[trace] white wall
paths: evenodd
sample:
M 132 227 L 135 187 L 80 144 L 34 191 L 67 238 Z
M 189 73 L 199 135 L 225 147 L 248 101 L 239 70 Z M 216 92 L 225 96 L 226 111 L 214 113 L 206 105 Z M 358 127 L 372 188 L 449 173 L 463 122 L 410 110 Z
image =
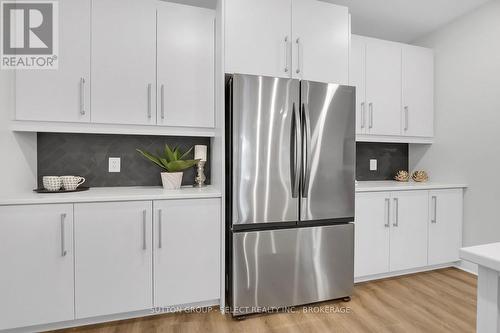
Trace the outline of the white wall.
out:
M 433 179 L 442 181 L 465 181 L 469 186 L 465 193 L 464 230 L 464 246 L 500 241 L 500 1 L 492 0 L 474 11 L 416 42 L 416 44 L 435 49 L 435 144 L 428 146 L 412 145 L 410 149 L 410 168 L 415 169 L 427 169 Z
M 36 134 L 30 133 L 14 133 L 9 130 L 9 121 L 13 118 L 15 102 L 14 78 L 15 76 L 13 71 L 0 70 L 0 195 L 11 192 L 30 191 L 36 186 Z

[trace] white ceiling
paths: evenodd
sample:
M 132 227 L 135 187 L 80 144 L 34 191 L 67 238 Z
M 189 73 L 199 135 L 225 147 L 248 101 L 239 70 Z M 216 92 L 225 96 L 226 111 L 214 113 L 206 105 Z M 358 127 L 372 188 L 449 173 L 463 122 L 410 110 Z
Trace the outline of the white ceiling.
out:
M 325 1 L 349 7 L 351 15 L 352 27 L 352 33 L 357 34 L 402 42 L 411 42 L 443 26 L 488 1 L 489 0 L 323 0 Z

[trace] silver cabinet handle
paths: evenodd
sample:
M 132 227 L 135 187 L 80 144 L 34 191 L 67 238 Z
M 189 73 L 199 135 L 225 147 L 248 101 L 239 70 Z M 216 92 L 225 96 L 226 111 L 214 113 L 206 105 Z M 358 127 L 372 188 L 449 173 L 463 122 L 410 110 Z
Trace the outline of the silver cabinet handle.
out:
M 164 84 L 162 84 L 161 87 L 161 99 L 160 103 L 161 103 L 160 107 L 161 117 L 162 120 L 165 119 L 165 112 L 164 103 L 165 99 L 164 92 Z
M 296 39 L 297 49 L 297 67 L 296 72 L 297 74 L 301 72 L 300 59 L 300 38 L 298 38 Z
M 365 128 L 365 102 L 362 102 L 361 105 L 361 127 L 362 129 Z
M 300 112 L 297 110 L 295 102 L 292 105 L 292 122 L 290 154 L 291 158 L 290 163 L 291 163 L 292 197 L 296 199 L 299 195 L 300 173 L 300 156 L 301 150 L 300 145 L 301 131 L 300 116 Z
M 162 209 L 159 209 L 158 212 L 158 248 L 161 249 L 162 247 Z
M 66 212 L 60 215 L 61 233 L 61 256 L 64 257 L 68 254 L 67 253 L 65 241 L 65 220 L 67 216 Z
M 394 221 L 393 225 L 394 227 L 398 227 L 399 225 L 399 209 L 398 198 L 394 198 L 395 210 Z
M 370 129 L 373 128 L 373 103 L 369 103 L 369 127 Z
M 80 80 L 80 113 L 81 115 L 85 115 L 86 114 L 85 105 L 85 82 L 86 84 L 85 78 L 81 77 Z
M 431 223 L 437 223 L 437 196 L 432 196 L 433 208 L 433 218 L 431 219 Z
M 404 107 L 405 117 L 405 123 L 404 130 L 407 131 L 409 127 L 409 107 L 407 106 Z
M 152 84 L 148 84 L 147 89 L 148 93 L 148 97 L 147 114 L 149 119 L 153 118 L 152 117 Z
M 390 227 L 390 199 L 388 198 L 385 199 L 386 207 L 386 212 L 387 214 L 385 227 L 388 228 Z
M 284 50 L 285 64 L 284 71 L 286 74 L 289 70 L 288 59 L 288 36 L 285 36 L 284 41 Z
M 147 234 L 146 236 L 147 230 L 146 231 L 147 223 L 147 210 L 143 210 L 143 219 L 142 223 L 143 229 L 143 250 L 146 250 L 147 248 L 147 243 L 146 245 L 147 238 Z

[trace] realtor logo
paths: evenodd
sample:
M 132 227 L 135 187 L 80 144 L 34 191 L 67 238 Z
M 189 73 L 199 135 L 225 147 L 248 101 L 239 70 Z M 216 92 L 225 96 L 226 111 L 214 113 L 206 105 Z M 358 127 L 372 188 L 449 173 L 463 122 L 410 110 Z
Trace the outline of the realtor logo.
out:
M 57 69 L 58 65 L 58 5 L 57 1 L 2 1 L 1 4 L 1 68 L 4 69 Z

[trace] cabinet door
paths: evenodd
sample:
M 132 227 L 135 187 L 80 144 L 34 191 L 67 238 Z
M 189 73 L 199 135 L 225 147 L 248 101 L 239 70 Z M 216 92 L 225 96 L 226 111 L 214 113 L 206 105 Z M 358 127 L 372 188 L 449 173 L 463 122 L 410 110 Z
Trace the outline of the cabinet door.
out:
M 178 4 L 158 1 L 158 44 L 158 65 L 158 124 L 171 126 L 202 127 L 214 127 L 214 26 L 215 14 L 213 10 Z
M 398 44 L 377 40 L 367 39 L 366 52 L 366 97 L 368 105 L 368 126 L 369 134 L 380 135 L 401 135 L 401 48 Z
M 156 124 L 156 83 L 156 9 L 154 0 L 93 0 L 92 21 L 92 122 L 99 123 L 132 124 Z
M 390 227 L 389 223 L 390 215 L 390 192 L 374 192 L 372 193 L 356 193 L 355 223 L 355 257 L 354 273 L 355 277 L 365 276 L 375 274 L 385 273 L 389 271 L 389 267 Z
M 72 205 L 37 205 L 35 206 L 8 206 L 0 207 L 0 261 L 1 265 L 0 284 L 0 330 L 18 327 L 70 320 L 74 319 L 73 231 L 73 212 Z
M 427 230 L 428 208 L 428 191 L 402 191 L 402 192 L 392 192 L 392 209 L 393 213 L 391 230 L 390 261 L 390 270 L 394 271 L 426 266 L 427 264 Z
M 365 76 L 365 61 L 366 51 L 365 40 L 359 36 L 351 35 L 351 41 L 350 60 L 349 65 L 350 69 L 349 74 L 349 85 L 356 87 L 356 134 L 365 134 L 367 131 L 367 112 L 365 84 L 366 77 Z
M 152 203 L 148 202 L 131 202 L 75 204 L 75 291 L 76 317 L 81 318 L 147 309 L 152 307 Z
M 291 14 L 292 0 L 231 0 L 225 2 L 225 69 L 227 73 L 235 73 L 259 75 L 278 77 L 291 77 Z
M 451 189 L 449 190 L 442 190 L 430 191 L 429 196 L 430 217 L 429 218 L 429 241 L 428 264 L 432 265 L 453 262 L 459 260 L 459 250 L 462 244 L 462 230 L 463 208 L 463 193 L 461 189 Z
M 154 271 L 155 295 L 154 302 L 155 306 L 164 306 L 175 305 L 220 299 L 220 231 L 220 199 L 189 199 L 187 200 L 178 200 L 158 201 L 154 203 L 155 212 L 154 239 Z
M 404 45 L 402 49 L 402 82 L 403 114 L 402 121 L 403 135 L 412 136 L 433 137 L 433 127 L 434 105 L 433 97 L 434 91 L 434 74 L 433 51 L 425 48 L 407 45 Z
M 91 4 L 90 0 L 65 0 L 59 2 L 59 57 L 57 70 L 22 70 L 16 71 L 16 120 L 51 121 L 76 122 L 90 122 L 90 66 Z
M 293 57 L 293 77 L 300 79 L 330 83 L 348 84 L 349 58 L 349 17 L 348 8 L 317 0 L 293 0 L 292 5 Z

